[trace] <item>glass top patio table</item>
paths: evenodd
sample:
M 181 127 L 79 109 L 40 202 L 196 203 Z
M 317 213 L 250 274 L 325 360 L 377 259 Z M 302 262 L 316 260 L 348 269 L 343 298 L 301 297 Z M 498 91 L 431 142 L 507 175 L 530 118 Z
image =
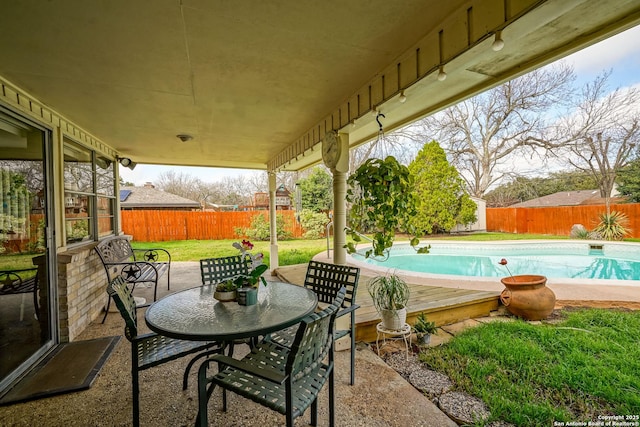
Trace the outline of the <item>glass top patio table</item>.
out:
M 314 292 L 303 287 L 281 282 L 268 282 L 268 286 L 260 285 L 257 304 L 249 306 L 240 305 L 236 302 L 219 302 L 212 297 L 216 286 L 206 285 L 177 292 L 166 296 L 150 305 L 145 314 L 146 323 L 151 330 L 162 335 L 174 338 L 201 341 L 228 341 L 237 339 L 254 337 L 276 331 L 298 323 L 303 318 L 314 311 L 318 303 L 317 297 Z

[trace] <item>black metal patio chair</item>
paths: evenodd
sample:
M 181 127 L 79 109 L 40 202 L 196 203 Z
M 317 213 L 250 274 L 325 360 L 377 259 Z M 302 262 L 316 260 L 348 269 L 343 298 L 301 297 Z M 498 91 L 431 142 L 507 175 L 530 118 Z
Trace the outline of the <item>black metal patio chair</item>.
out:
M 223 348 L 218 342 L 203 342 L 189 341 L 170 338 L 154 333 L 138 335 L 136 307 L 131 288 L 122 276 L 118 276 L 108 284 L 107 292 L 113 299 L 125 322 L 125 336 L 131 343 L 131 364 L 133 407 L 133 426 L 139 426 L 139 372 L 188 355 L 199 353 L 188 364 L 183 377 L 183 390 L 186 390 L 188 383 L 188 375 L 195 362 L 199 359 L 209 355 L 214 352 L 221 352 Z
M 203 286 L 208 284 L 212 285 L 239 275 L 249 275 L 249 266 L 246 257 L 239 255 L 235 256 L 221 257 L 216 258 L 200 259 L 200 265 L 202 282 Z
M 304 318 L 297 327 L 295 338 L 290 348 L 284 347 L 269 341 L 263 341 L 253 348 L 251 352 L 240 361 L 224 355 L 215 355 L 203 362 L 198 373 L 198 389 L 199 411 L 196 425 L 208 426 L 207 404 L 216 385 L 223 387 L 223 410 L 227 411 L 227 402 L 226 389 L 276 411 L 286 416 L 286 426 L 291 427 L 295 418 L 303 415 L 306 409 L 311 405 L 311 425 L 317 426 L 317 397 L 325 383 L 329 381 L 329 425 L 335 425 L 335 417 L 333 327 L 336 314 L 345 297 L 346 290 L 344 287 L 338 291 L 335 299 L 328 307 L 319 312 L 313 313 Z M 207 378 L 207 370 L 212 362 L 217 362 L 219 372 Z
M 341 308 L 335 318 L 350 314 L 350 324 L 348 329 L 336 329 L 333 337 L 337 340 L 348 335 L 350 339 L 351 363 L 350 384 L 353 385 L 355 381 L 355 310 L 360 307 L 355 301 L 360 272 L 360 268 L 342 265 L 337 265 L 315 261 L 310 261 L 307 269 L 304 283 L 305 287 L 314 291 L 318 298 L 319 303 L 331 303 L 335 297 L 339 289 L 346 287 L 346 294 Z M 290 347 L 297 329 L 297 325 L 271 334 L 264 339 L 271 341 L 286 347 Z

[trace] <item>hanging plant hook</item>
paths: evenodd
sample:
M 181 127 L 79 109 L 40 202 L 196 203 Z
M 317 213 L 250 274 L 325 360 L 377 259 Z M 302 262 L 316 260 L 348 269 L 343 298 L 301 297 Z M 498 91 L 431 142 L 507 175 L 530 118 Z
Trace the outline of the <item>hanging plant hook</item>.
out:
M 382 113 L 378 113 L 376 116 L 376 120 L 379 126 L 379 132 L 383 133 L 383 126 L 379 119 L 380 117 L 385 118 L 387 117 Z

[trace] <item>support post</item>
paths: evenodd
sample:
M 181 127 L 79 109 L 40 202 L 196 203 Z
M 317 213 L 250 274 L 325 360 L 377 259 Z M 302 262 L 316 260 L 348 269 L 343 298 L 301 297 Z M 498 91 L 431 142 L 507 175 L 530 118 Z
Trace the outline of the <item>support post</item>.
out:
M 334 169 L 332 169 L 333 179 L 333 198 L 334 250 L 333 262 L 337 265 L 346 265 L 346 250 L 344 247 L 346 243 L 346 234 L 345 230 L 346 224 L 346 184 L 347 174 L 349 170 L 349 134 L 339 133 L 339 139 L 341 146 L 341 155 Z
M 278 254 L 277 233 L 276 208 L 276 175 L 274 171 L 268 171 L 269 195 L 269 210 L 270 232 L 270 268 L 272 275 L 279 266 Z
M 334 233 L 333 252 L 333 263 L 337 265 L 342 265 L 346 264 L 346 250 L 344 246 L 346 243 L 346 235 L 345 231 L 346 223 L 346 173 L 333 170 L 333 203 L 334 207 L 333 212 Z

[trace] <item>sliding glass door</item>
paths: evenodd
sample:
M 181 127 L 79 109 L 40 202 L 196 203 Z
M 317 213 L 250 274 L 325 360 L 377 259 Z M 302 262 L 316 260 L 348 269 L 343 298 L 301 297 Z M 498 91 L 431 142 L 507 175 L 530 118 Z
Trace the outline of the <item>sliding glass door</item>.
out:
M 52 303 L 55 299 L 50 284 L 51 263 L 53 246 L 51 240 L 49 192 L 47 184 L 50 167 L 47 162 L 50 150 L 50 131 L 0 108 L 0 393 L 26 370 L 54 344 L 55 310 Z

